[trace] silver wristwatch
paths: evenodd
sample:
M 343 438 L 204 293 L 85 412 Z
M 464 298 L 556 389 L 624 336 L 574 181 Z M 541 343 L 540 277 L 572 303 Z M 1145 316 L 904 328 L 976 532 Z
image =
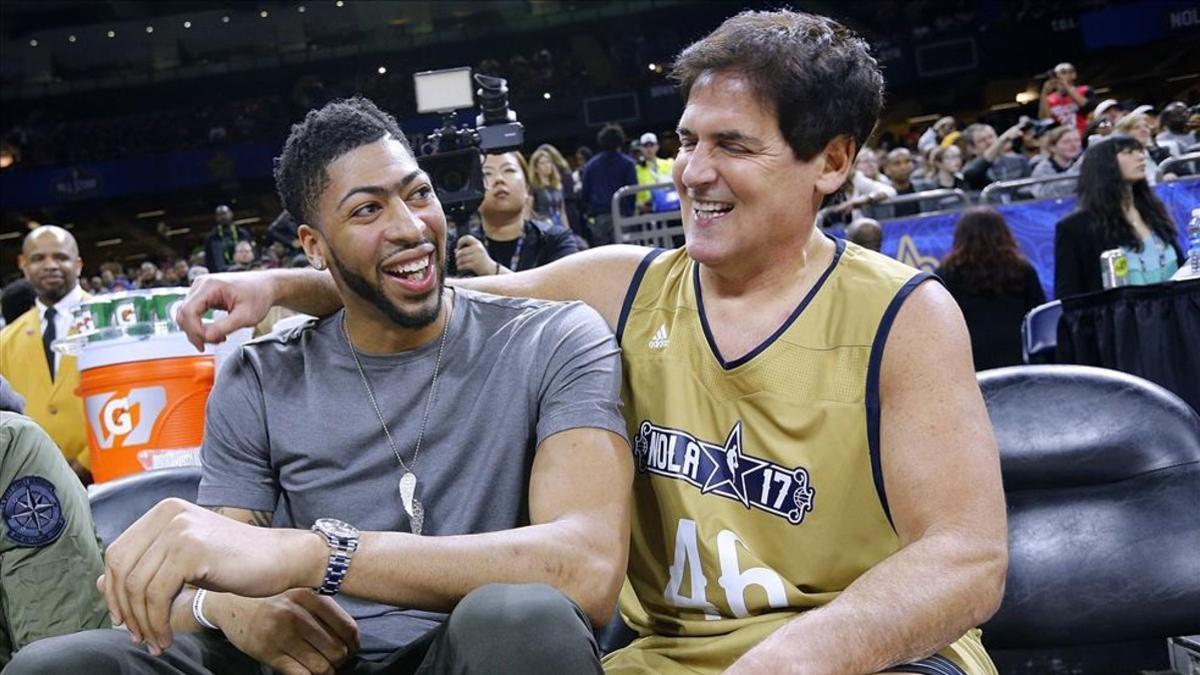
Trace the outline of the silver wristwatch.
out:
M 323 582 L 316 590 L 319 594 L 332 596 L 338 593 L 349 568 L 351 558 L 359 544 L 359 532 L 357 528 L 340 520 L 329 518 L 315 520 L 311 530 L 323 537 L 329 547 L 329 557 Z

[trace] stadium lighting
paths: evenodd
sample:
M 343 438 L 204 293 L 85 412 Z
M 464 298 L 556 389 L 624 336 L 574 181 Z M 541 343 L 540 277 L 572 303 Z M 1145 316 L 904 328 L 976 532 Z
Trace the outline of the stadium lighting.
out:
M 107 37 L 110 38 L 115 38 L 116 32 L 110 29 L 107 33 Z
M 67 40 L 71 43 L 76 43 L 77 39 L 75 35 L 70 35 Z
M 268 11 L 264 10 L 263 9 L 260 13 L 260 17 L 265 19 L 269 16 Z
M 32 39 L 29 43 L 31 47 L 36 47 L 38 46 L 38 42 L 36 39 Z
M 192 27 L 192 23 L 189 21 L 184 21 L 182 26 L 186 29 L 190 29 Z
M 222 17 L 222 22 L 228 24 L 230 21 L 230 17 L 226 15 Z
M 378 67 L 377 71 L 379 75 L 385 75 L 387 71 L 386 67 L 382 66 Z
M 306 11 L 304 5 L 299 5 L 301 6 L 298 6 L 297 10 L 299 13 L 303 13 Z
M 550 100 L 551 98 L 551 93 L 549 92 L 544 92 L 542 97 L 546 100 Z
M 343 0 L 337 0 L 336 5 L 339 8 L 344 6 L 344 4 Z
M 657 65 L 653 63 L 649 64 L 648 68 L 651 72 L 655 72 L 657 70 L 656 66 Z
M 149 25 L 145 27 L 145 29 L 146 33 L 150 34 L 154 32 L 153 26 L 149 26 Z

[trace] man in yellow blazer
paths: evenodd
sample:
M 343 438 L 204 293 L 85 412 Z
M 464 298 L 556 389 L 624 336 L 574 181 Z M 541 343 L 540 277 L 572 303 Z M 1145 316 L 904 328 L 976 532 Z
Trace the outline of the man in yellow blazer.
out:
M 73 309 L 88 297 L 77 283 L 82 264 L 77 245 L 72 235 L 63 228 L 48 225 L 35 228 L 25 239 L 22 252 L 22 271 L 37 293 L 36 305 L 0 331 L 0 372 L 27 401 L 26 414 L 37 422 L 52 438 L 85 485 L 91 482 L 85 415 L 82 399 L 75 393 L 81 380 L 75 357 L 58 354 L 48 347 L 54 339 L 66 336 L 71 326 Z

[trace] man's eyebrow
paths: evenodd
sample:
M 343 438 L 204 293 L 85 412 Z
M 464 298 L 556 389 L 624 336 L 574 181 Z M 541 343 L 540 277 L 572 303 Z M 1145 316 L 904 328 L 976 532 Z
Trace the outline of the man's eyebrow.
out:
M 390 190 L 381 186 L 372 185 L 355 187 L 348 191 L 338 203 L 336 208 L 339 208 L 349 199 L 357 194 L 368 194 L 379 197 L 385 196 Z M 405 176 L 399 181 L 395 187 L 396 190 L 401 190 L 416 179 L 425 175 L 422 169 L 416 169 Z

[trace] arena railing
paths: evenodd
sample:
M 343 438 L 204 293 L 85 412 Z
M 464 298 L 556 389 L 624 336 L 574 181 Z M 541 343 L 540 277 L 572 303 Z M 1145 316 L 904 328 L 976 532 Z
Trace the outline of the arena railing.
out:
M 915 202 L 938 201 L 953 197 L 960 203 L 950 208 L 937 208 L 926 211 L 922 209 L 920 215 L 956 211 L 964 209 L 972 203 L 969 195 L 962 189 L 941 189 L 930 190 L 891 197 L 878 202 L 872 202 L 863 206 L 863 210 L 885 206 Z M 836 212 L 838 205 L 819 209 L 815 219 L 818 226 L 824 228 L 827 216 Z M 910 215 L 892 218 L 880 219 L 880 223 L 885 223 L 889 220 L 912 217 Z
M 1003 203 L 998 196 L 1012 190 L 1026 187 L 1070 181 L 1077 181 L 1079 177 L 1077 173 L 1066 175 L 1061 175 L 1042 178 L 1027 178 L 1004 181 L 998 181 L 990 184 L 980 193 L 980 204 Z
M 659 248 L 674 248 L 682 245 L 683 237 L 682 216 L 679 210 L 641 214 L 630 216 L 622 215 L 619 205 L 621 200 L 635 197 L 638 193 L 674 187 L 672 181 L 653 184 L 624 186 L 615 192 L 611 202 L 615 239 L 616 243 L 634 244 L 643 246 Z
M 1198 162 L 1200 162 L 1200 150 L 1193 152 L 1189 152 L 1178 157 L 1174 157 L 1163 161 L 1158 167 L 1158 173 L 1157 177 L 1160 183 L 1163 181 L 1163 176 L 1168 173 L 1170 168 Z

